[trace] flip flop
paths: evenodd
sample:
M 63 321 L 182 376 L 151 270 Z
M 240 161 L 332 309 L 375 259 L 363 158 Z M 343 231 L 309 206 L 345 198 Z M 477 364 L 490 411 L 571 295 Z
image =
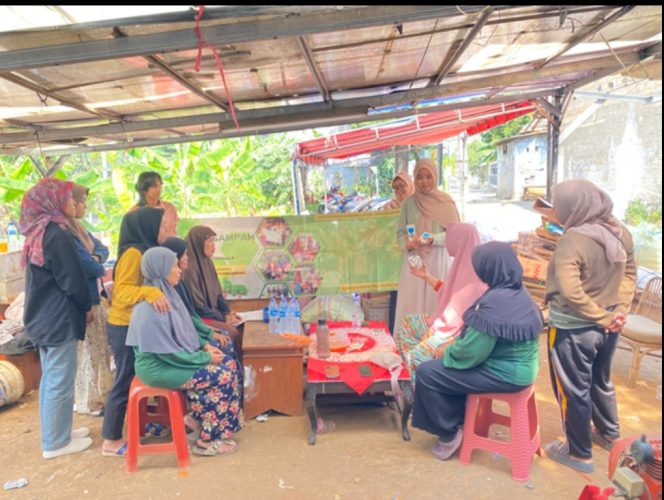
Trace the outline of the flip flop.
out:
M 200 447 L 197 445 L 192 448 L 193 453 L 200 456 L 230 455 L 236 452 L 238 448 L 237 444 L 233 441 L 234 445 L 232 445 L 230 441 L 226 440 L 219 441 L 214 441 L 210 446 L 206 448 Z M 223 450 L 221 449 L 222 445 L 226 445 L 226 449 Z
M 612 450 L 614 444 L 614 440 L 610 440 L 604 436 L 599 433 L 596 428 L 593 427 L 591 431 L 591 438 L 592 442 L 596 444 L 602 448 L 608 451 Z
M 171 432 L 170 428 L 165 427 L 161 424 L 154 422 L 148 422 L 145 426 L 145 437 L 151 437 L 160 438 L 169 436 Z
M 594 464 L 580 461 L 580 460 L 570 457 L 567 443 L 563 443 L 559 440 L 555 440 L 544 447 L 544 451 L 549 458 L 561 464 L 569 467 L 579 472 L 586 473 L 590 473 L 594 472 Z
M 119 449 L 113 452 L 114 451 L 109 451 L 102 449 L 101 451 L 101 455 L 105 457 L 111 457 L 124 458 L 127 450 L 127 443 L 125 442 Z

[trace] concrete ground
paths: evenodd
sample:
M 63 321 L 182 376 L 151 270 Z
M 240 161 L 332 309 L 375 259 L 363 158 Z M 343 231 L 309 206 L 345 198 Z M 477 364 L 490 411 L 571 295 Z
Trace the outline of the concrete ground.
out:
M 460 465 L 457 456 L 445 463 L 434 460 L 429 451 L 436 438 L 420 430 L 411 429 L 412 441 L 401 440 L 396 412 L 388 407 L 365 406 L 323 407 L 321 416 L 335 421 L 337 430 L 319 436 L 316 446 L 307 445 L 308 423 L 307 417 L 271 415 L 265 424 L 252 420 L 237 436 L 240 451 L 228 457 L 193 457 L 187 470 L 178 470 L 173 455 L 140 457 L 138 473 L 129 474 L 124 471 L 124 460 L 100 456 L 102 418 L 74 415 L 75 426 L 87 426 L 92 430 L 93 446 L 89 451 L 48 461 L 41 458 L 39 434 L 38 395 L 36 391 L 24 396 L 18 403 L 0 408 L 0 482 L 23 477 L 30 481 L 26 488 L 1 493 L 2 498 L 22 499 L 107 498 L 148 499 L 206 498 L 241 499 L 449 499 L 490 498 L 575 499 L 586 484 L 610 486 L 607 476 L 608 451 L 594 448 L 596 472 L 585 476 L 545 458 L 534 457 L 528 484 L 511 480 L 509 459 L 475 450 L 471 466 Z M 619 350 L 615 356 L 614 371 L 623 436 L 661 433 L 662 421 L 661 402 L 655 399 L 656 386 L 661 383 L 661 358 L 649 356 L 644 360 L 637 388 L 626 388 L 630 357 L 629 351 Z M 536 385 L 542 441 L 546 443 L 561 435 L 558 407 L 553 399 L 548 374 L 544 337 L 542 337 L 542 365 Z

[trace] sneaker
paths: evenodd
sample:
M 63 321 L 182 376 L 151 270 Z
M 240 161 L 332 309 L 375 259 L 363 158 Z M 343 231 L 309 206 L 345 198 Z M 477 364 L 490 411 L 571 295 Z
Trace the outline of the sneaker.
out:
M 90 434 L 90 430 L 86 427 L 82 427 L 80 428 L 74 429 L 71 434 L 71 439 L 80 439 L 88 437 Z
M 451 442 L 447 442 L 439 441 L 432 447 L 431 451 L 434 456 L 440 460 L 446 460 L 450 458 L 458 449 L 462 443 L 462 429 L 458 429 L 457 433 Z
M 64 455 L 71 454 L 83 451 L 90 447 L 92 443 L 92 439 L 88 437 L 76 439 L 71 439 L 70 443 L 63 447 L 56 450 L 48 451 L 43 451 L 42 455 L 44 459 L 50 459 L 58 457 Z

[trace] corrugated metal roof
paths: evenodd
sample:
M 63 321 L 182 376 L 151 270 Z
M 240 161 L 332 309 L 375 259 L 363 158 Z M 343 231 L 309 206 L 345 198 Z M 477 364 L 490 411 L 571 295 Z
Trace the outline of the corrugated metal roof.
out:
M 468 105 L 510 102 L 563 93 L 618 70 L 635 78 L 661 73 L 661 6 L 226 6 L 205 8 L 201 25 L 202 35 L 213 44 L 222 61 L 228 89 L 223 84 L 211 49 L 203 48 L 200 72 L 194 69 L 199 43 L 193 9 L 173 6 L 172 12 L 144 14 L 138 7 L 123 6 L 124 14 L 131 18 L 109 19 L 104 6 L 85 15 L 73 7 L 24 6 L 0 7 L 0 17 L 46 19 L 56 26 L 0 32 L 0 154 L 26 153 L 38 148 L 42 154 L 123 148 L 298 129 L 435 112 L 440 99 L 471 101 Z M 239 131 L 229 113 L 229 96 L 234 102 Z

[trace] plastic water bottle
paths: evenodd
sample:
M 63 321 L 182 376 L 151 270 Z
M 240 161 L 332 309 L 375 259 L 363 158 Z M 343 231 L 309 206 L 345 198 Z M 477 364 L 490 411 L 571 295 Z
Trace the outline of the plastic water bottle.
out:
M 293 306 L 294 310 L 293 325 L 293 333 L 299 334 L 301 330 L 301 309 L 297 298 L 293 297 Z
M 320 359 L 324 359 L 329 358 L 331 354 L 329 342 L 329 330 L 325 319 L 319 319 L 318 322 L 316 331 L 317 343 L 317 354 Z
M 361 327 L 363 318 L 363 313 L 361 307 L 360 296 L 358 292 L 353 294 L 352 319 L 352 327 L 357 328 Z
M 279 305 L 278 310 L 278 322 L 277 326 L 276 333 L 286 333 L 286 318 L 288 305 L 287 298 L 283 296 Z
M 10 221 L 7 225 L 7 229 L 8 251 L 14 251 L 19 249 L 19 235 L 18 228 L 14 222 Z
M 269 313 L 269 333 L 277 333 L 278 319 L 278 309 L 276 300 L 274 296 L 273 296 L 270 301 L 268 309 Z
M 285 322 L 284 326 L 281 333 L 295 333 L 294 326 L 294 311 L 293 298 L 287 303 Z

